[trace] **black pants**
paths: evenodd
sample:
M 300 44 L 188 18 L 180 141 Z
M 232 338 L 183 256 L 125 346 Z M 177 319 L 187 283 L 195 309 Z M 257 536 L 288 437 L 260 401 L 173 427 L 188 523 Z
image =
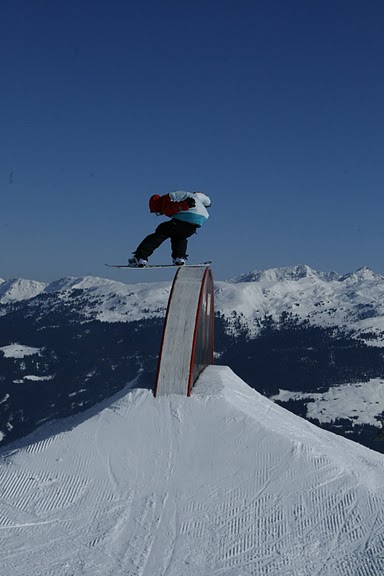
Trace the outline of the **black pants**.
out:
M 182 257 L 186 258 L 187 242 L 188 244 L 187 238 L 194 234 L 199 226 L 177 219 L 172 219 L 162 223 L 156 228 L 155 232 L 147 236 L 140 244 L 134 253 L 137 258 L 142 258 L 147 259 L 153 252 L 157 248 L 167 239 L 170 238 L 172 251 L 172 258 Z

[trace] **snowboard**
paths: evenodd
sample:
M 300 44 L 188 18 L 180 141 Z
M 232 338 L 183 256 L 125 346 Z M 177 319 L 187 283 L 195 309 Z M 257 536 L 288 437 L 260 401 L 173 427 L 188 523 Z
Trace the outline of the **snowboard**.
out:
M 109 267 L 129 269 L 136 270 L 140 270 L 160 268 L 171 268 L 194 267 L 204 267 L 209 265 L 212 261 L 206 261 L 206 262 L 194 264 L 185 264 L 181 266 L 180 265 L 168 264 L 152 265 L 148 264 L 143 267 L 133 267 L 128 265 L 106 264 L 105 265 Z

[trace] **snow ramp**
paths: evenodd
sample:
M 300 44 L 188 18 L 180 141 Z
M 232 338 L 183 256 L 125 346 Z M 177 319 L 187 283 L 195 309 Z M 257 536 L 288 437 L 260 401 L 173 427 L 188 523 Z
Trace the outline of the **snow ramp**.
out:
M 198 377 L 205 367 L 213 363 L 214 319 L 214 286 L 212 272 L 209 267 L 180 267 L 175 275 L 168 303 L 159 357 L 157 375 L 154 392 L 154 396 L 172 394 L 190 395 L 192 388 Z
M 174 394 L 154 398 L 151 390 L 129 387 L 91 409 L 67 419 L 49 423 L 29 436 L 0 451 L 0 576 L 379 576 L 384 574 L 384 456 L 317 427 L 280 407 L 250 388 L 226 366 L 208 366 L 198 379 L 190 398 Z

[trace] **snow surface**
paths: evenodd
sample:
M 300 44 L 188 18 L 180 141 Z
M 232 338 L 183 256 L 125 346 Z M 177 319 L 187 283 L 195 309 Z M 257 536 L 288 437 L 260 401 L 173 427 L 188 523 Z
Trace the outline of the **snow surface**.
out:
M 14 343 L 6 346 L 0 347 L 0 351 L 3 351 L 4 357 L 9 358 L 23 358 L 27 356 L 38 354 L 41 352 L 41 348 L 37 348 L 28 346 L 22 344 Z
M 252 336 L 256 336 L 265 316 L 270 316 L 278 321 L 281 314 L 288 312 L 300 320 L 307 320 L 314 326 L 335 326 L 366 339 L 368 345 L 384 347 L 384 277 L 367 268 L 362 268 L 344 276 L 335 272 L 327 273 L 317 271 L 303 265 L 263 270 L 256 270 L 231 281 L 215 283 L 215 309 L 228 321 L 228 331 L 237 334 L 240 325 Z M 171 282 L 128 284 L 104 278 L 86 276 L 63 278 L 48 285 L 27 280 L 8 281 L 0 285 L 0 314 L 7 314 L 7 304 L 22 300 L 32 299 L 39 293 L 54 294 L 60 302 L 69 303 L 72 308 L 74 300 L 83 317 L 90 320 L 97 319 L 104 322 L 127 322 L 157 317 L 164 318 L 171 288 Z M 348 419 L 356 417 L 356 422 L 380 426 L 378 416 L 383 412 L 382 389 L 380 381 L 373 381 L 368 386 L 364 383 L 338 387 L 336 394 L 330 390 L 322 399 L 313 395 L 307 405 L 307 416 L 327 422 L 345 414 Z M 379 393 L 381 404 L 376 404 L 376 398 Z M 122 273 L 121 278 L 129 279 L 129 275 Z M 301 399 L 293 393 L 292 398 Z
M 325 326 L 335 326 L 353 331 L 355 336 L 366 337 L 367 344 L 384 347 L 384 277 L 365 267 L 343 276 L 335 272 L 326 273 L 317 271 L 305 265 L 256 270 L 226 282 L 215 281 L 215 311 L 223 314 L 229 323 L 229 329 L 236 334 L 241 326 L 252 336 L 256 336 L 260 329 L 260 323 L 267 315 L 278 321 L 281 315 L 288 312 L 300 320 L 308 320 L 312 325 Z M 76 290 L 76 301 L 81 304 L 83 317 L 106 322 L 125 322 L 157 317 L 164 317 L 172 282 L 163 282 L 128 284 L 104 278 L 87 276 L 79 278 L 67 277 L 48 284 L 26 280 L 8 281 L 0 285 L 0 304 L 29 299 L 41 293 L 55 294 L 61 301 L 71 297 Z M 121 278 L 130 278 L 125 273 Z M 377 337 L 372 339 L 372 333 Z
M 296 281 L 305 278 L 327 280 L 325 281 L 338 279 L 342 276 L 336 272 L 325 273 L 317 271 L 306 265 L 300 265 L 296 266 L 291 266 L 252 271 L 227 281 L 236 283 L 243 282 L 265 282 L 269 283 L 273 282 L 292 281 Z
M 294 266 L 289 267 L 252 272 L 225 283 L 216 282 L 217 293 L 215 303 L 215 310 L 227 317 L 234 309 L 236 313 L 236 323 L 247 329 L 254 337 L 259 331 L 256 320 L 269 316 L 278 321 L 281 315 L 287 312 L 301 320 L 308 320 L 312 325 L 325 326 L 335 326 L 353 331 L 363 339 L 366 332 L 377 334 L 378 340 L 366 340 L 369 345 L 384 346 L 384 277 L 367 268 L 362 268 L 355 272 L 344 276 L 333 273 L 328 274 L 316 271 L 306 266 Z
M 376 378 L 363 383 L 352 383 L 331 387 L 327 392 L 321 393 L 307 393 L 297 392 L 280 389 L 278 394 L 270 397 L 271 400 L 276 401 L 287 402 L 290 400 L 296 400 L 310 399 L 314 401 L 307 403 L 307 412 L 306 417 L 310 419 L 316 419 L 320 422 L 333 422 L 339 419 L 346 419 L 351 420 L 352 424 L 367 424 L 378 427 L 381 427 L 380 420 L 376 416 L 382 412 L 384 404 L 384 379 Z
M 29 299 L 41 293 L 46 288 L 47 284 L 40 282 L 31 280 L 19 279 L 13 279 L 0 283 L 0 302 L 3 304 Z
M 241 326 L 252 336 L 256 336 L 260 329 L 260 322 L 268 315 L 277 321 L 283 313 L 289 313 L 301 320 L 308 320 L 312 325 L 325 326 L 335 326 L 353 331 L 355 335 L 362 337 L 367 334 L 367 344 L 384 347 L 384 277 L 366 267 L 344 276 L 335 272 L 329 273 L 319 272 L 303 265 L 251 272 L 231 281 L 215 281 L 215 310 L 228 320 L 230 330 L 236 334 Z M 71 277 L 64 278 L 45 286 L 41 285 L 41 291 L 55 294 L 64 301 L 76 290 L 77 301 L 82 304 L 82 312 L 86 318 L 107 322 L 126 322 L 158 317 L 164 317 L 171 287 L 171 282 L 128 284 L 107 279 L 88 276 L 79 278 Z M 376 333 L 376 340 L 370 337 Z
M 384 571 L 384 456 L 338 436 L 320 429 L 280 407 L 251 389 L 227 368 L 210 366 L 201 375 L 190 398 L 175 395 L 155 398 L 150 390 L 128 390 L 82 414 L 44 427 L 1 453 L 0 474 L 0 574 L 6 576 L 288 576 L 377 576 Z
M 53 379 L 55 377 L 52 375 L 46 376 L 26 375 L 23 378 L 23 380 L 17 381 L 14 382 L 22 383 L 26 380 L 38 382 L 43 381 L 48 381 Z

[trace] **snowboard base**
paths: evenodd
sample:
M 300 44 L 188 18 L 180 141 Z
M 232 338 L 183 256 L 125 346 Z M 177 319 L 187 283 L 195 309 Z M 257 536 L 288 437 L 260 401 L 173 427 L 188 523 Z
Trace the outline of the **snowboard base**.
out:
M 185 264 L 181 266 L 176 265 L 172 264 L 154 265 L 149 264 L 143 267 L 133 267 L 129 265 L 108 264 L 104 264 L 109 267 L 129 269 L 136 270 L 141 270 L 159 268 L 170 268 L 193 267 L 203 267 L 207 266 L 211 264 L 211 261 L 206 261 L 206 262 L 194 264 Z

